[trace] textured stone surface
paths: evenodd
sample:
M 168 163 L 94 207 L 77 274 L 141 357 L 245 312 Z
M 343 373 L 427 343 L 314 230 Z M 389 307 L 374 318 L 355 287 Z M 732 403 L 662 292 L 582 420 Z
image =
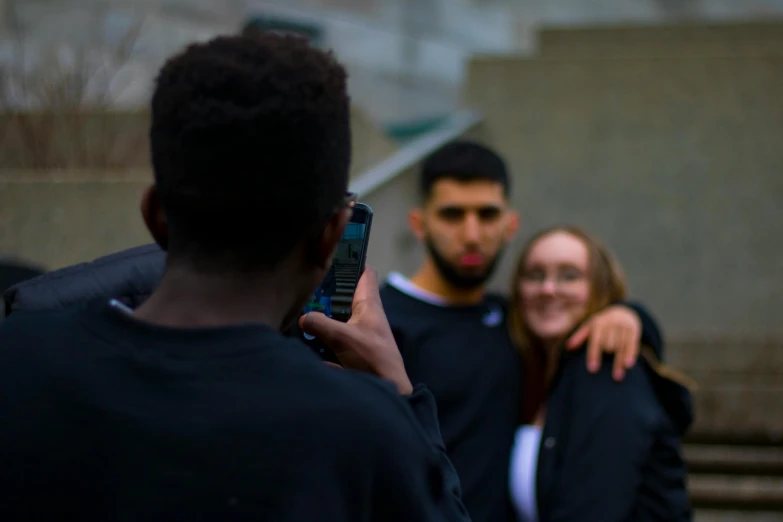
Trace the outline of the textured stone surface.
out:
M 472 63 L 467 99 L 485 112 L 484 137 L 506 157 L 514 174 L 513 203 L 522 213 L 523 233 L 509 251 L 518 252 L 524 238 L 541 227 L 562 222 L 580 223 L 604 239 L 617 253 L 630 278 L 632 294 L 650 306 L 671 338 L 719 339 L 723 337 L 783 339 L 783 325 L 779 319 L 783 282 L 778 261 L 783 249 L 778 228 L 783 221 L 783 106 L 779 93 L 783 78 L 783 57 L 740 58 L 673 58 L 662 59 L 604 59 L 560 60 L 496 58 L 477 59 Z M 493 284 L 504 289 L 514 256 L 507 256 Z
M 696 522 L 749 521 L 771 522 L 783 519 L 783 445 L 752 446 L 740 444 L 685 444 L 683 451 L 689 470 L 689 491 L 692 503 L 696 509 L 695 518 Z
M 776 475 L 783 475 L 783 446 L 761 446 L 757 447 L 747 446 L 696 444 L 686 444 L 683 449 L 686 462 L 691 473 L 714 473 L 757 475 L 761 476 Z
M 735 504 L 745 504 L 749 505 L 756 504 L 783 509 L 783 477 L 760 477 L 717 475 L 692 475 L 689 479 L 689 490 L 694 503 Z
M 694 522 L 783 522 L 783 513 L 767 512 L 756 512 L 728 511 L 701 509 L 696 509 L 694 515 Z
M 780 375 L 770 378 L 775 381 L 758 385 L 759 375 L 747 374 L 731 378 L 725 378 L 723 384 L 703 385 L 694 395 L 696 417 L 692 430 L 696 434 L 714 433 L 729 434 L 737 438 L 749 437 L 754 439 L 763 437 L 783 444 L 783 387 Z M 709 360 L 704 360 L 705 374 L 709 374 Z
M 747 56 L 771 54 L 780 54 L 783 50 L 783 21 L 706 24 L 693 23 L 657 26 L 651 25 L 635 25 L 580 28 L 544 28 L 538 32 L 538 46 L 537 53 L 538 57 L 575 59 L 581 57 L 622 58 L 708 57 L 721 56 Z
M 62 181 L 58 182 L 0 182 L 0 251 L 37 263 L 51 269 L 91 260 L 102 255 L 151 241 L 140 215 L 139 204 L 142 192 L 147 185 L 148 181 Z
M 577 51 L 592 45 L 620 46 L 651 43 L 656 44 L 670 43 L 675 45 L 737 43 L 760 41 L 779 40 L 783 35 L 783 21 L 772 18 L 765 20 L 760 18 L 756 21 L 722 21 L 718 22 L 696 21 L 662 24 L 632 22 L 625 24 L 599 24 L 583 27 L 542 27 L 538 32 L 539 54 L 545 54 L 552 50 L 564 50 L 568 48 Z

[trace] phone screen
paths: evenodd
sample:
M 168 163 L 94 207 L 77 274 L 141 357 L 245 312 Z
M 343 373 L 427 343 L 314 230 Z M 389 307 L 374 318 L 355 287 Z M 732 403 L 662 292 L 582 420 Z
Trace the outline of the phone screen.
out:
M 333 319 L 345 322 L 350 319 L 355 290 L 365 265 L 373 213 L 371 207 L 362 203 L 355 203 L 351 220 L 347 225 L 334 254 L 332 265 L 323 281 L 315 290 L 306 304 L 303 313 L 320 312 Z M 318 340 L 303 332 L 298 334 L 323 358 L 332 362 L 338 362 L 335 356 Z

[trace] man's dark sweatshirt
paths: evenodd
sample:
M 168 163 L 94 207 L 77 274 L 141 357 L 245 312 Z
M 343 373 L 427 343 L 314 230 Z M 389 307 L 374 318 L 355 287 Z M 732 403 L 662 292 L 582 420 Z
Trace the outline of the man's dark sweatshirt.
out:
M 120 308 L 102 300 L 61 310 L 11 316 L 0 327 L 0 518 L 3 522 L 44 520 L 115 521 L 415 521 L 468 520 L 460 499 L 459 482 L 444 452 L 432 395 L 420 385 L 409 398 L 401 397 L 391 385 L 369 375 L 327 367 L 303 344 L 261 325 L 186 330 L 160 327 L 137 321 Z
M 506 302 L 499 296 L 487 296 L 483 302 L 474 306 L 448 306 L 424 295 L 399 275 L 392 275 L 381 291 L 383 305 L 412 381 L 426 384 L 436 398 L 441 429 L 449 457 L 458 473 L 462 488 L 464 504 L 474 522 L 511 522 L 514 518 L 508 490 L 508 471 L 514 436 L 521 414 L 522 382 L 522 361 L 508 334 L 506 319 Z

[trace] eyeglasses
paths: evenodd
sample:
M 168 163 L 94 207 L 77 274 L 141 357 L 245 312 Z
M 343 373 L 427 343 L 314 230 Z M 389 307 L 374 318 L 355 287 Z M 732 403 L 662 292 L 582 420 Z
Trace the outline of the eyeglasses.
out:
M 524 272 L 521 277 L 523 285 L 531 287 L 541 287 L 545 285 L 547 281 L 551 279 L 557 289 L 569 289 L 578 284 L 586 280 L 586 276 L 581 270 L 575 269 L 566 269 L 557 272 L 550 277 L 544 270 L 533 270 Z
M 347 208 L 352 209 L 356 204 L 358 200 L 358 194 L 351 192 L 345 192 L 343 196 L 338 203 L 332 210 L 324 219 L 324 223 L 328 221 L 331 218 L 332 214 L 339 212 Z
M 321 220 L 320 225 L 312 229 L 311 234 L 312 238 L 315 239 L 322 233 L 323 229 L 331 218 L 333 214 L 347 208 L 352 210 L 358 200 L 358 194 L 351 192 L 346 192 L 339 202 L 328 215 Z
M 338 206 L 336 210 L 340 210 L 344 208 L 353 208 L 358 200 L 358 194 L 353 192 L 346 192 L 341 202 Z

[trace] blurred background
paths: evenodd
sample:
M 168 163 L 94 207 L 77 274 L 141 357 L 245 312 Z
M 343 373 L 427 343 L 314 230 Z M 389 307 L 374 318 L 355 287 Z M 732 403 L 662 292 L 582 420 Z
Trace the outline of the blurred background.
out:
M 417 203 L 415 175 L 422 158 L 450 139 L 467 135 L 497 148 L 513 172 L 513 204 L 522 214 L 523 228 L 493 280 L 493 289 L 506 290 L 511 264 L 523 240 L 542 226 L 572 222 L 589 228 L 613 248 L 628 272 L 633 297 L 645 303 L 661 322 L 668 340 L 667 359 L 699 381 L 697 421 L 686 448 L 698 521 L 783 521 L 783 276 L 779 259 L 783 248 L 783 0 L 18 0 L 0 0 L 0 270 L 50 270 L 150 241 L 137 211 L 141 190 L 151 179 L 146 141 L 148 97 L 155 72 L 166 57 L 187 43 L 247 28 L 296 31 L 333 50 L 349 69 L 355 142 L 352 186 L 376 210 L 369 260 L 384 274 L 396 269 L 410 276 L 423 254 L 406 227 L 406 210 Z

